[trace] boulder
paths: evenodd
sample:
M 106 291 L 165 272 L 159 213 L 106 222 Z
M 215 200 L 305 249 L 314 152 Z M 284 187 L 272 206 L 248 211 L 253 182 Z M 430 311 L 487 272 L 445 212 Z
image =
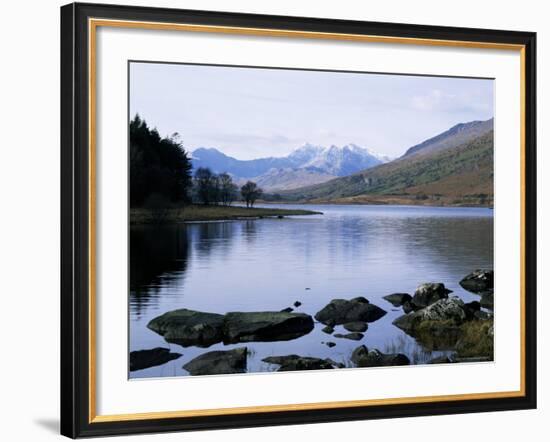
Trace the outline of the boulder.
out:
M 367 322 L 373 322 L 379 319 L 388 312 L 371 303 L 363 297 L 358 297 L 350 300 L 338 299 L 334 299 L 315 315 L 315 319 L 324 324 L 333 326 L 337 324 L 341 324 L 358 321 Z
M 369 367 L 392 366 L 410 365 L 410 360 L 406 355 L 399 353 L 385 354 L 376 349 L 369 351 L 366 346 L 363 345 L 358 347 L 352 352 L 351 360 L 357 367 Z
M 327 325 L 321 331 L 327 334 L 332 334 L 334 331 L 334 327 Z
M 133 351 L 130 354 L 129 360 L 130 366 L 130 371 L 135 371 L 164 364 L 169 361 L 177 359 L 182 356 L 180 353 L 173 353 L 167 348 L 158 347 L 153 349 Z
M 268 311 L 266 312 L 231 312 L 226 314 L 224 323 L 223 334 L 223 339 L 225 343 L 230 343 L 260 341 L 279 341 L 290 340 L 305 335 L 313 330 L 314 326 L 312 317 L 306 314 L 301 313 L 275 312 Z
M 262 359 L 263 362 L 279 365 L 278 371 L 314 370 L 321 369 L 334 369 L 335 363 L 331 360 L 312 357 L 304 357 L 292 354 L 294 355 L 278 356 L 273 356 Z
M 411 312 L 414 311 L 414 306 L 411 301 L 406 301 L 403 305 L 403 310 L 406 314 Z
M 207 347 L 223 340 L 223 334 L 224 316 L 219 314 L 202 312 L 185 309 L 181 309 L 168 312 L 150 321 L 147 326 L 150 329 L 163 336 L 167 342 L 176 343 L 184 347 L 191 346 Z
M 464 304 L 464 312 L 465 310 L 467 320 L 470 320 L 475 318 L 476 316 L 480 311 L 481 306 L 479 302 L 477 301 L 473 301 Z
M 481 295 L 480 303 L 481 307 L 492 310 L 494 309 L 494 296 L 492 291 L 490 292 L 486 292 Z
M 391 303 L 394 307 L 398 307 L 403 305 L 406 302 L 410 302 L 412 299 L 411 295 L 406 293 L 392 293 L 394 294 L 387 295 L 382 298 L 384 299 Z
M 440 300 L 423 309 L 400 316 L 393 321 L 393 324 L 414 338 L 422 345 L 429 350 L 438 350 L 453 349 L 461 334 L 461 326 L 467 319 L 463 301 L 458 298 L 454 297 Z
M 225 315 L 195 311 L 186 309 L 181 309 L 166 313 L 150 321 L 147 327 L 164 336 L 166 341 L 176 343 L 185 347 L 192 346 L 207 347 L 217 342 L 231 343 L 257 341 L 274 341 L 294 339 L 310 332 L 314 328 L 313 317 L 302 313 L 292 313 L 288 311 L 274 312 L 232 312 Z
M 419 309 L 424 308 L 442 299 L 448 298 L 448 294 L 452 292 L 452 291 L 446 288 L 443 283 L 424 283 L 418 286 L 411 301 L 412 305 L 415 310 Z
M 464 289 L 477 294 L 493 290 L 494 278 L 494 274 L 493 270 L 477 269 L 463 278 L 459 283 Z
M 354 333 L 341 334 L 340 333 L 332 335 L 336 338 L 341 338 L 359 341 L 360 340 L 365 336 L 361 333 L 357 332 L 352 332 Z
M 213 351 L 200 355 L 184 365 L 183 368 L 188 371 L 191 375 L 208 375 L 223 374 L 242 373 L 246 372 L 247 360 L 247 348 L 243 347 L 225 351 Z
M 368 328 L 368 323 L 360 321 L 354 321 L 356 322 L 351 322 L 343 324 L 343 326 L 347 331 L 354 332 L 365 332 Z

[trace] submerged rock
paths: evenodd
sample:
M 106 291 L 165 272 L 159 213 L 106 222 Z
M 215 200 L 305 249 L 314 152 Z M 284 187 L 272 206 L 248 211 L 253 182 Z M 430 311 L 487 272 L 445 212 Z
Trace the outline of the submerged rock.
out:
M 494 274 L 493 270 L 478 269 L 464 277 L 459 283 L 464 289 L 477 294 L 493 290 L 494 278 Z
M 357 341 L 362 339 L 365 336 L 361 333 L 357 332 L 352 332 L 354 333 L 341 334 L 340 333 L 332 335 L 336 338 L 342 338 L 346 339 L 355 340 Z
M 384 299 L 391 303 L 394 307 L 398 307 L 403 305 L 406 302 L 410 302 L 412 299 L 411 295 L 406 293 L 392 293 L 394 294 L 387 295 L 382 298 Z
M 225 315 L 223 334 L 223 340 L 227 343 L 262 341 L 279 341 L 290 340 L 305 335 L 313 330 L 314 326 L 312 317 L 304 313 L 272 312 L 230 312 Z
M 327 342 L 324 344 L 330 348 L 334 347 L 335 345 L 336 347 L 336 343 L 330 341 L 328 342 Z
M 373 322 L 379 319 L 388 312 L 371 303 L 363 297 L 358 297 L 350 300 L 338 299 L 334 299 L 315 315 L 315 319 L 324 324 L 333 326 L 335 325 L 359 321 L 366 322 Z
M 224 351 L 213 351 L 200 355 L 184 365 L 183 368 L 188 371 L 191 375 L 208 375 L 223 374 L 242 373 L 246 372 L 247 360 L 247 347 Z
M 361 367 L 397 366 L 406 365 L 410 365 L 410 360 L 406 355 L 399 353 L 389 354 L 385 354 L 376 349 L 369 351 L 366 346 L 362 345 L 354 350 L 351 356 L 351 360 L 356 366 Z
M 223 340 L 223 334 L 224 316 L 219 314 L 202 312 L 185 309 L 181 309 L 168 312 L 160 316 L 155 318 L 148 323 L 147 327 L 152 330 L 163 336 L 167 342 L 176 343 L 185 347 L 191 346 L 207 347 Z
M 428 361 L 428 364 L 437 364 L 450 363 L 452 362 L 450 358 L 449 357 L 444 355 L 445 356 L 440 356 L 433 358 Z
M 352 322 L 343 324 L 343 327 L 347 330 L 351 332 L 365 332 L 368 328 L 368 323 L 360 321 L 354 321 L 356 322 Z
M 289 313 L 293 311 L 293 308 L 289 307 L 286 308 L 281 310 L 281 312 L 284 312 Z
M 418 309 L 424 308 L 442 299 L 448 298 L 448 294 L 452 292 L 452 291 L 446 288 L 443 283 L 423 283 L 417 287 L 411 302 L 415 310 Z
M 158 347 L 151 349 L 134 351 L 130 352 L 130 356 L 129 360 L 130 364 L 130 371 L 135 371 L 143 369 L 161 365 L 173 360 L 177 359 L 182 356 L 180 353 L 173 353 L 167 348 Z
M 292 354 L 292 355 L 267 357 L 261 360 L 264 362 L 272 364 L 281 365 L 277 371 L 313 370 L 324 369 L 332 369 L 336 366 L 333 360 L 327 359 L 323 359 L 311 357 L 304 357 Z
M 297 307 L 296 308 L 301 306 L 303 304 L 299 301 L 295 301 L 293 305 L 295 306 L 293 307 Z

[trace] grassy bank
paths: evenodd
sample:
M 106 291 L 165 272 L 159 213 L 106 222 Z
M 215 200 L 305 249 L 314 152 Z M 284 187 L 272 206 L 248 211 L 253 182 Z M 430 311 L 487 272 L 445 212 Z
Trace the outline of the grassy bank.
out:
M 321 199 L 304 202 L 300 202 L 300 204 L 353 204 L 376 205 L 411 205 L 428 206 L 451 207 L 493 207 L 493 201 L 492 197 L 481 196 L 477 195 L 457 196 L 413 194 L 408 195 L 405 194 L 401 195 L 364 195 L 326 200 Z
M 139 224 L 173 223 L 182 222 L 215 221 L 247 219 L 276 218 L 290 216 L 323 214 L 320 212 L 305 210 L 298 210 L 271 208 L 249 208 L 238 206 L 215 206 L 192 205 L 182 208 L 158 209 L 134 208 L 130 209 L 130 224 Z

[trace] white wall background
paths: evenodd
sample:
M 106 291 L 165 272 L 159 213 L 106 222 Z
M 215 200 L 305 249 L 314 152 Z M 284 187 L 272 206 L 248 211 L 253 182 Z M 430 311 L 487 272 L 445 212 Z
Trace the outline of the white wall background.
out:
M 1 413 L 0 435 L 3 440 L 29 440 L 44 441 L 58 438 L 59 368 L 59 97 L 59 7 L 63 2 L 56 0 L 28 0 L 3 4 L 0 49 L 1 53 L 0 86 L 1 157 L 0 164 L 0 329 L 0 409 Z M 449 2 L 422 0 L 387 0 L 383 2 L 269 0 L 261 2 L 252 0 L 149 0 L 141 1 L 119 0 L 127 4 L 335 18 L 538 31 L 538 63 L 539 227 L 550 220 L 550 209 L 543 203 L 544 189 L 550 186 L 550 175 L 542 176 L 550 156 L 544 147 L 548 140 L 544 125 L 547 118 L 549 61 L 546 57 L 550 47 L 550 14 L 542 1 L 464 0 Z M 499 440 L 521 440 L 530 436 L 542 441 L 542 431 L 550 429 L 550 391 L 547 376 L 549 353 L 545 340 L 550 334 L 550 323 L 542 320 L 550 304 L 544 297 L 549 281 L 542 278 L 550 244 L 544 228 L 539 229 L 539 410 L 528 411 L 343 423 L 131 437 L 124 440 L 159 440 L 215 441 L 300 440 L 331 441 L 347 438 L 392 441 L 401 439 L 430 441 Z

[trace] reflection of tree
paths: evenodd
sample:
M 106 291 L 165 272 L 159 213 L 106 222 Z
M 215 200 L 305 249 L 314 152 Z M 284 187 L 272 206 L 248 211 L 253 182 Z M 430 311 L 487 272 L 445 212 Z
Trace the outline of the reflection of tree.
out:
M 199 258 L 203 259 L 215 253 L 227 254 L 230 250 L 230 245 L 233 239 L 237 235 L 236 228 L 238 223 L 234 222 L 211 222 L 209 223 L 199 223 L 190 225 L 188 230 L 190 237 L 190 241 L 193 245 L 193 250 Z
M 139 312 L 153 301 L 155 295 L 160 285 L 176 279 L 181 279 L 184 275 L 188 264 L 189 246 L 189 240 L 186 226 L 175 225 L 158 227 L 142 226 L 132 226 L 129 233 L 130 243 L 130 279 L 131 305 Z

